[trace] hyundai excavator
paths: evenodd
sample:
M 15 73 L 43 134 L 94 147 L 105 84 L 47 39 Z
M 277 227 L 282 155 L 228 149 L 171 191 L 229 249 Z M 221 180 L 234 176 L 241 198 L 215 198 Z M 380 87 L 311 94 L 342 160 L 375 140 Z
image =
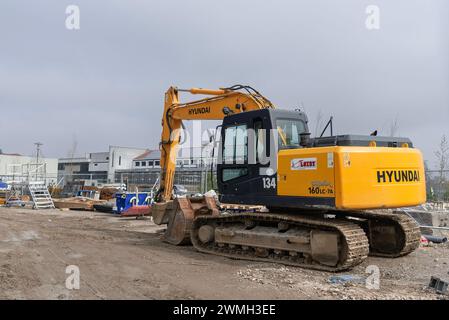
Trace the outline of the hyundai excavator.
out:
M 162 240 L 175 245 L 192 244 L 198 251 L 238 259 L 273 262 L 306 268 L 330 271 L 347 270 L 362 262 L 367 256 L 397 257 L 409 254 L 419 246 L 420 230 L 415 221 L 398 209 L 422 204 L 426 201 L 424 168 L 422 154 L 408 138 L 387 137 L 364 135 L 334 135 L 323 137 L 310 137 L 307 115 L 299 110 L 281 110 L 256 90 L 248 86 L 238 85 L 215 90 L 195 88 L 185 90 L 171 87 L 166 91 L 162 122 L 160 186 L 152 210 L 153 222 L 167 226 Z M 175 197 L 172 192 L 176 167 L 176 159 L 183 122 L 189 120 L 223 120 L 216 130 L 220 132 L 216 169 L 218 190 L 217 196 L 189 197 Z M 231 212 L 220 210 L 219 204 L 258 205 L 262 210 L 243 212 Z M 180 102 L 179 95 L 183 92 L 207 96 L 190 102 Z

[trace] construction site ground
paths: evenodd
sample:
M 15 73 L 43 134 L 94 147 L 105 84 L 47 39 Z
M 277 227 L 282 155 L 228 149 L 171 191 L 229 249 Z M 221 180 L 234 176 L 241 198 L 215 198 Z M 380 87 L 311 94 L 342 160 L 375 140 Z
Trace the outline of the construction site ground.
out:
M 272 264 L 230 259 L 199 253 L 190 246 L 176 247 L 159 241 L 164 228 L 156 225 L 149 219 L 121 218 L 115 215 L 83 211 L 37 210 L 22 208 L 0 208 L 0 298 L 5 299 L 443 299 L 448 297 L 436 294 L 427 288 L 431 275 L 449 279 L 449 244 L 443 244 L 421 247 L 410 255 L 395 259 L 370 257 L 363 263 L 352 270 L 338 274 L 303 269 Z M 367 288 L 365 282 L 330 283 L 329 278 L 336 275 L 369 276 L 366 268 L 372 264 L 380 269 L 380 289 Z M 78 266 L 80 273 L 80 288 L 73 290 L 66 289 L 67 269 L 69 265 Z

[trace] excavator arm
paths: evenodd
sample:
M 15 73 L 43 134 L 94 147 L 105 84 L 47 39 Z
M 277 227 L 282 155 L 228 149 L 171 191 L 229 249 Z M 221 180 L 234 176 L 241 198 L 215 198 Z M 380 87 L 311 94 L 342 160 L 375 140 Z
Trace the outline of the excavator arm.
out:
M 160 186 L 157 198 L 157 202 L 164 202 L 171 199 L 176 165 L 176 160 L 182 125 L 182 120 L 219 120 L 228 115 L 236 113 L 267 108 L 274 108 L 273 104 L 258 92 L 249 86 L 236 85 L 232 87 L 215 90 L 198 88 L 186 89 L 179 89 L 175 87 L 170 87 L 165 95 L 164 109 L 162 119 L 162 132 L 160 146 L 161 154 L 160 163 L 161 167 Z M 192 94 L 208 95 L 208 97 L 202 99 L 184 103 L 180 103 L 179 98 L 179 92 L 186 92 Z

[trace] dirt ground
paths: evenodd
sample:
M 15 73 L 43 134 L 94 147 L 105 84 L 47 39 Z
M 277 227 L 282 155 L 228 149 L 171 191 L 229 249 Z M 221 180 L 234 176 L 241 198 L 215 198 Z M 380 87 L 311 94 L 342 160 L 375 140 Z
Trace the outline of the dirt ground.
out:
M 367 289 L 365 283 L 353 282 L 342 284 L 330 283 L 329 278 L 338 274 L 314 271 L 280 265 L 236 260 L 199 253 L 191 247 L 176 247 L 161 242 L 159 238 L 163 228 L 154 224 L 149 220 L 139 220 L 92 212 L 0 208 L 0 298 L 5 299 L 440 299 L 448 297 L 435 294 L 426 288 L 432 275 L 449 279 L 449 245 L 445 244 L 422 247 L 408 256 L 395 259 L 369 257 L 363 264 L 343 274 L 367 277 L 366 268 L 372 264 L 380 269 L 380 289 Z M 80 271 L 80 288 L 75 290 L 66 289 L 66 267 L 70 265 L 78 266 Z

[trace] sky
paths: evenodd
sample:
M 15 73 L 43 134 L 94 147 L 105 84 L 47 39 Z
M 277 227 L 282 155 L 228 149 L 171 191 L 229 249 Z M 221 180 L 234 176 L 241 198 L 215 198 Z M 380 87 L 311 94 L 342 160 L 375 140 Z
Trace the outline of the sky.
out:
M 377 128 L 379 135 L 389 135 L 393 126 L 397 135 L 410 137 L 433 167 L 434 153 L 442 136 L 449 135 L 449 0 L 310 0 L 255 0 L 216 2 L 208 0 L 173 0 L 169 1 L 107 0 L 1 0 L 0 8 L 0 148 L 7 153 L 33 154 L 34 142 L 43 142 L 43 155 L 50 157 L 64 157 L 74 152 L 78 154 L 107 150 L 109 145 L 157 148 L 160 137 L 164 93 L 171 84 L 182 88 L 199 87 L 214 88 L 246 84 L 258 89 L 280 108 L 293 109 L 300 107 L 308 113 L 312 134 L 323 126 L 326 119 L 333 115 L 336 134 L 368 134 Z M 66 7 L 76 4 L 80 10 L 80 30 L 66 29 Z M 378 29 L 366 28 L 372 16 L 365 11 L 370 4 L 378 7 Z

